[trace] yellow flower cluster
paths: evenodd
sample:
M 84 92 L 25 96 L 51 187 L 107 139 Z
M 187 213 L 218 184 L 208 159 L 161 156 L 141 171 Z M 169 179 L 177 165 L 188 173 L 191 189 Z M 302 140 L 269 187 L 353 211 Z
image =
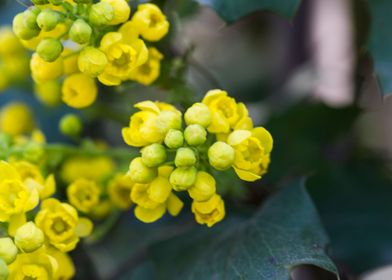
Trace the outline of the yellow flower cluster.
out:
M 81 1 L 63 0 L 61 1 L 32 1 L 34 5 L 23 12 L 16 15 L 13 21 L 13 30 L 24 46 L 34 51 L 30 63 L 33 78 L 36 83 L 35 90 L 36 95 L 40 101 L 50 106 L 58 104 L 60 99 L 68 105 L 74 108 L 84 108 L 92 104 L 97 98 L 98 90 L 95 79 L 108 86 L 115 86 L 129 80 L 148 85 L 155 81 L 160 73 L 160 62 L 164 56 L 154 47 L 147 47 L 144 40 L 152 42 L 158 41 L 168 33 L 169 23 L 163 13 L 156 5 L 148 3 L 139 5 L 136 11 L 130 19 L 131 9 L 127 0 L 101 0 L 96 4 L 91 0 Z
M 242 180 L 249 181 L 254 181 L 258 179 L 267 171 L 273 144 L 273 140 L 269 132 L 263 127 L 253 127 L 253 123 L 244 104 L 238 103 L 223 90 L 210 90 L 205 96 L 202 102 L 194 104 L 183 114 L 172 105 L 160 102 L 144 101 L 134 105 L 139 111 L 130 117 L 129 127 L 123 128 L 122 133 L 125 142 L 129 145 L 135 147 L 141 147 L 141 156 L 135 158 L 131 161 L 127 175 L 129 179 L 126 190 L 123 194 L 131 197 L 120 203 L 129 207 L 132 203 L 137 204 L 134 211 L 136 217 L 143 222 L 153 222 L 162 217 L 167 210 L 171 215 L 175 216 L 181 211 L 183 204 L 174 192 L 186 191 L 193 200 L 192 210 L 198 223 L 205 224 L 210 227 L 224 218 L 225 214 L 224 201 L 217 192 L 216 182 L 211 173 L 211 168 L 218 170 L 226 170 L 232 167 Z M 116 200 L 121 201 L 117 196 Z

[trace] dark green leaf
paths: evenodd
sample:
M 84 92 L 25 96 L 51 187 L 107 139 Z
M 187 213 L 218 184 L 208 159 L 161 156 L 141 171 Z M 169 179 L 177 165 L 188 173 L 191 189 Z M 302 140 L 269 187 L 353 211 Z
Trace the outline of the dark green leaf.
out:
M 267 11 L 275 13 L 290 19 L 293 18 L 300 4 L 301 0 L 248 0 L 244 1 L 234 0 L 196 0 L 200 3 L 208 6 L 214 9 L 225 21 L 229 22 L 233 22 L 243 17 L 256 11 Z
M 245 221 L 232 218 L 227 219 L 224 223 L 217 225 L 212 229 L 198 228 L 182 235 L 157 244 L 151 248 L 153 258 L 157 265 L 157 274 L 160 279 L 235 279 L 284 280 L 289 279 L 291 268 L 304 264 L 311 264 L 322 268 L 336 274 L 336 268 L 325 252 L 328 240 L 314 207 L 300 180 L 297 180 L 271 197 L 257 213 L 250 219 Z

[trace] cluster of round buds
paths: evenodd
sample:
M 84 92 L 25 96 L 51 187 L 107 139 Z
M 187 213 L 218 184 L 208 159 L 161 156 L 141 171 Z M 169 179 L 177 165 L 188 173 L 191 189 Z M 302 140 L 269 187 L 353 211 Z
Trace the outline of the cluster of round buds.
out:
M 166 35 L 169 29 L 169 24 L 164 14 L 156 5 L 148 3 L 139 5 L 136 11 L 130 19 L 131 9 L 127 0 L 101 0 L 97 2 L 90 0 L 32 0 L 33 6 L 15 16 L 13 22 L 13 31 L 25 47 L 35 51 L 31 59 L 30 64 L 33 79 L 37 83 L 36 94 L 41 101 L 49 105 L 56 105 L 61 98 L 67 105 L 76 108 L 83 108 L 89 106 L 95 101 L 97 94 L 96 78 L 102 83 L 109 86 L 118 85 L 125 81 L 131 80 L 147 85 L 155 81 L 160 73 L 160 62 L 164 56 L 155 48 L 146 46 L 145 41 L 157 42 Z
M 273 141 L 269 132 L 261 127 L 254 127 L 244 104 L 238 103 L 225 92 L 220 90 L 212 90 L 207 93 L 202 102 L 194 104 L 183 114 L 171 105 L 165 103 L 148 101 L 140 102 L 134 106 L 140 110 L 131 116 L 129 127 L 124 128 L 122 132 L 124 140 L 128 145 L 141 148 L 141 156 L 134 159 L 130 163 L 128 175 L 130 179 L 134 184 L 131 194 L 131 200 L 136 204 L 135 213 L 136 217 L 145 222 L 152 222 L 161 217 L 169 206 L 168 198 L 173 197 L 174 193 L 186 191 L 193 200 L 192 210 L 198 223 L 210 226 L 223 219 L 225 214 L 224 203 L 221 197 L 217 192 L 216 181 L 211 174 L 213 169 L 222 171 L 233 168 L 240 178 L 246 181 L 254 181 L 261 178 L 267 169 Z

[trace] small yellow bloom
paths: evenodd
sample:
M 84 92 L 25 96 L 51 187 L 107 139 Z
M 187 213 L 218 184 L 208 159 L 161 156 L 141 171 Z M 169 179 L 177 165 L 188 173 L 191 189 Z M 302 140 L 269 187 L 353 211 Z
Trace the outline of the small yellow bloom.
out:
M 34 86 L 34 93 L 38 100 L 42 103 L 50 107 L 59 105 L 61 101 L 61 85 L 59 81 L 55 80 L 51 80 L 36 84 Z
M 202 103 L 194 103 L 191 107 L 187 109 L 184 115 L 184 118 L 187 125 L 196 124 L 198 124 L 206 128 L 208 127 L 211 122 L 212 118 L 212 115 L 207 105 L 206 105 Z
M 62 100 L 69 106 L 75 108 L 83 108 L 91 105 L 95 101 L 98 91 L 97 87 L 93 78 L 81 73 L 77 73 L 67 77 L 64 82 L 62 88 Z
M 138 6 L 138 9 L 132 18 L 132 20 L 139 29 L 142 37 L 150 41 L 158 41 L 168 33 L 169 27 L 169 23 L 166 18 L 166 17 L 159 8 L 159 7 L 153 4 L 148 3 L 146 4 L 142 4 Z
M 94 207 L 99 203 L 100 191 L 99 187 L 97 185 L 94 181 L 85 179 L 83 178 L 79 178 L 70 185 L 67 189 L 67 196 L 70 203 L 80 211 L 85 213 L 89 213 L 92 209 Z
M 188 192 L 191 197 L 195 201 L 204 201 L 208 200 L 215 194 L 216 190 L 216 183 L 214 177 L 208 173 L 203 171 L 198 171 L 195 183 L 192 187 L 188 189 Z
M 15 167 L 4 161 L 0 161 L 0 222 L 9 222 L 9 228 L 8 230 L 10 235 L 14 235 L 17 228 L 26 222 L 26 218 L 25 213 L 35 208 L 39 201 L 39 197 L 37 189 L 34 188 L 34 186 L 28 185 L 23 182 L 21 177 L 15 168 Z
M 225 215 L 225 211 L 224 202 L 218 194 L 214 194 L 209 200 L 202 202 L 193 201 L 192 206 L 192 212 L 194 213 L 196 221 L 200 224 L 205 224 L 209 227 L 213 226 L 215 223 L 219 222 L 223 219 Z
M 78 60 L 78 66 L 81 72 L 86 74 L 92 77 L 96 77 L 101 74 L 104 70 L 107 63 L 107 59 L 105 54 L 103 52 L 96 48 L 91 47 L 87 47 L 83 49 L 79 55 Z
M 50 80 L 54 80 L 60 77 L 63 73 L 64 68 L 63 61 L 62 57 L 60 57 L 56 60 L 52 62 L 47 62 L 40 57 L 37 53 L 34 53 L 31 59 L 30 63 L 30 67 L 32 72 L 32 76 L 35 82 L 39 83 L 42 82 Z
M 249 181 L 254 181 L 260 179 L 263 174 L 267 171 L 270 159 L 270 155 L 273 145 L 273 139 L 270 133 L 262 127 L 257 127 L 250 131 L 248 130 L 236 130 L 230 134 L 226 142 L 233 147 L 235 151 L 235 158 L 233 166 L 236 173 L 242 180 Z
M 9 26 L 4 26 L 0 28 L 0 55 L 3 56 L 13 55 L 16 53 L 20 52 L 24 52 L 24 50 L 23 46 L 13 32 L 11 27 Z
M 27 53 L 17 53 L 11 56 L 7 56 L 2 58 L 4 64 L 4 68 L 6 72 L 6 76 L 7 76 L 13 81 L 24 81 L 29 74 L 29 57 L 25 54 Z
M 0 238 L 0 259 L 2 259 L 4 260 L 6 264 L 10 264 L 15 260 L 18 253 L 18 250 L 12 239 L 8 237 L 4 237 Z
M 122 174 L 118 174 L 109 182 L 108 187 L 108 194 L 112 203 L 116 206 L 121 209 L 128 209 L 131 207 L 132 203 L 130 196 L 132 188 L 134 184 L 130 179 L 128 176 Z
M 116 25 L 127 21 L 130 15 L 131 9 L 127 1 L 123 0 L 100 0 L 103 2 L 109 3 L 112 7 L 114 11 L 114 17 L 109 23 L 109 25 Z
M 67 252 L 74 249 L 79 241 L 79 238 L 88 236 L 91 232 L 93 226 L 90 220 L 84 218 L 80 218 L 75 208 L 66 203 L 62 203 L 55 199 L 49 198 L 42 202 L 40 211 L 38 213 L 35 218 L 35 222 L 40 229 L 44 232 L 47 242 L 62 252 Z
M 209 162 L 211 166 L 218 170 L 225 170 L 230 168 L 234 162 L 235 156 L 235 152 L 233 148 L 229 145 L 226 143 L 221 141 L 216 141 L 213 145 L 212 144 L 208 150 L 208 156 Z
M 144 85 L 149 85 L 152 83 L 159 77 L 160 73 L 160 67 L 161 63 L 159 62 L 163 59 L 163 55 L 156 49 L 157 48 L 152 47 L 148 48 L 149 53 L 149 57 L 147 61 L 143 64 L 138 67 L 131 72 L 130 79 L 138 82 Z
M 11 135 L 15 136 L 30 132 L 34 129 L 33 115 L 31 111 L 27 105 L 17 102 L 8 104 L 0 110 L 0 130 Z
M 165 214 L 166 210 L 166 206 L 164 204 L 160 204 L 153 208 L 145 208 L 141 206 L 136 206 L 134 211 L 136 218 L 145 223 L 150 223 L 154 222 L 159 219 Z

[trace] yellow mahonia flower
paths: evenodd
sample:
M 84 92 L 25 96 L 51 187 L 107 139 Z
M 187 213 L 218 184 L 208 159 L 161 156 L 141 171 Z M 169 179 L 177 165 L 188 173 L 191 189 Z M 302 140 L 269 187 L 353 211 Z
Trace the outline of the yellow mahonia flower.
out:
M 69 106 L 75 108 L 83 108 L 91 105 L 95 101 L 98 91 L 96 84 L 93 78 L 81 73 L 77 73 L 67 77 L 64 82 L 62 88 L 62 100 Z
M 99 81 L 104 84 L 110 86 L 119 85 L 123 80 L 128 80 L 131 74 L 132 70 L 146 62 L 148 58 L 148 50 L 143 40 L 135 38 L 132 42 L 129 38 L 125 37 L 123 33 L 119 32 L 110 32 L 105 34 L 100 43 L 100 50 L 104 52 L 108 61 L 103 73 L 98 76 Z
M 66 203 L 62 203 L 56 199 L 50 198 L 42 202 L 40 211 L 38 213 L 35 218 L 35 222 L 40 229 L 45 233 L 45 237 L 49 244 L 53 246 L 62 252 L 67 252 L 74 249 L 79 241 L 79 238 L 88 236 L 91 232 L 93 226 L 91 221 L 85 218 L 80 218 L 75 208 Z
M 51 255 L 47 253 L 46 248 L 42 248 L 31 253 L 19 253 L 16 259 L 9 267 L 9 279 L 41 279 L 45 280 L 54 279 L 59 279 L 54 277 L 56 275 L 59 263 Z
M 1 58 L 4 65 L 4 68 L 7 72 L 7 76 L 13 81 L 21 81 L 26 79 L 26 77 L 29 73 L 29 59 L 26 53 L 17 53 L 13 55 Z
M 128 209 L 131 207 L 132 203 L 130 196 L 132 188 L 134 184 L 130 179 L 129 177 L 123 174 L 117 174 L 108 184 L 108 189 L 107 189 L 109 197 L 112 203 L 116 206 L 121 209 Z
M 40 83 L 45 81 L 57 79 L 58 78 L 63 74 L 64 68 L 63 58 L 61 57 L 60 57 L 56 60 L 52 62 L 47 62 L 40 57 L 37 53 L 34 53 L 31 59 L 30 63 L 30 67 L 32 72 L 32 76 L 35 82 Z
M 28 106 L 23 103 L 17 102 L 13 102 L 15 103 L 10 103 L 1 109 L 0 114 L 0 130 L 11 135 L 16 136 L 22 134 L 31 132 L 34 128 L 33 115 L 31 111 Z
M 53 175 L 50 175 L 46 178 L 43 177 L 39 168 L 35 165 L 26 161 L 15 161 L 11 163 L 18 171 L 23 181 L 27 181 L 26 183 L 32 183 L 28 181 L 30 180 L 35 181 L 35 186 L 39 193 L 41 199 L 47 198 L 54 194 L 56 187 L 56 183 Z
M 91 211 L 93 207 L 94 207 L 99 203 L 100 189 L 94 181 L 82 178 L 79 178 L 70 185 L 67 189 L 67 196 L 70 203 L 77 209 L 82 212 L 87 213 Z
M 133 106 L 141 110 L 131 116 L 129 127 L 123 128 L 122 133 L 123 138 L 126 143 L 131 146 L 139 147 L 154 143 L 158 143 L 162 142 L 167 132 L 171 129 L 180 129 L 182 125 L 181 112 L 171 105 L 163 103 L 149 101 L 145 101 L 136 104 Z
M 250 131 L 248 130 L 236 130 L 229 135 L 227 143 L 233 147 L 235 151 L 235 158 L 233 166 L 236 173 L 242 180 L 249 181 L 254 181 L 260 179 L 263 174 L 267 171 L 270 159 L 270 155 L 273 145 L 273 141 L 272 137 L 268 131 L 262 127 L 257 127 Z
M 125 0 L 100 0 L 103 2 L 109 3 L 112 7 L 114 11 L 114 18 L 108 23 L 111 25 L 116 25 L 127 21 L 128 20 L 130 15 L 131 9 L 127 1 Z
M 103 179 L 113 173 L 115 166 L 115 164 L 111 158 L 107 157 L 89 157 L 79 156 L 69 158 L 64 162 L 60 171 L 60 176 L 63 181 L 67 183 L 70 183 L 80 178 L 84 178 L 92 180 L 98 182 L 102 181 Z
M 196 221 L 200 224 L 205 224 L 209 227 L 213 226 L 216 223 L 222 220 L 225 215 L 225 211 L 224 202 L 218 194 L 214 194 L 209 200 L 201 202 L 194 201 L 192 204 L 192 212 L 194 213 Z
M 0 222 L 9 222 L 9 234 L 14 235 L 17 228 L 26 222 L 26 218 L 25 213 L 36 207 L 39 201 L 39 195 L 37 189 L 30 185 L 24 182 L 15 167 L 4 161 L 0 161 Z
M 107 63 L 107 58 L 105 54 L 100 50 L 96 48 L 91 47 L 87 47 L 83 49 L 79 55 L 78 60 L 78 67 L 81 72 L 86 74 L 92 77 L 96 77 L 101 74 L 104 70 Z
M 46 247 L 46 253 L 51 257 L 55 259 L 58 265 L 57 270 L 54 271 L 54 275 L 53 279 L 58 280 L 65 280 L 72 279 L 75 275 L 75 267 L 73 262 L 70 256 L 66 253 L 62 252 L 51 246 Z
M 142 37 L 150 41 L 158 41 L 168 33 L 169 27 L 169 23 L 166 18 L 166 17 L 159 8 L 159 7 L 153 4 L 148 3 L 146 4 L 142 4 L 138 6 L 138 9 L 132 18 L 132 22 L 139 28 Z
M 6 56 L 13 55 L 16 53 L 20 52 L 24 52 L 24 50 L 23 46 L 20 42 L 19 40 L 13 32 L 11 27 L 9 26 L 4 26 L 0 28 L 0 55 L 2 56 Z
M 216 190 L 216 183 L 214 177 L 208 173 L 203 171 L 199 171 L 197 174 L 195 183 L 192 187 L 188 189 L 188 192 L 191 198 L 195 201 L 204 201 L 208 200 L 215 194 Z
M 55 106 L 60 104 L 61 100 L 61 85 L 59 81 L 55 80 L 51 80 L 36 84 L 34 86 L 34 93 L 38 100 L 42 103 L 48 106 Z
M 149 53 L 149 57 L 147 61 L 143 64 L 138 67 L 131 72 L 130 79 L 138 82 L 145 85 L 149 85 L 152 83 L 159 77 L 160 73 L 160 62 L 163 58 L 163 55 L 155 48 L 151 47 L 149 48 L 148 49 Z

